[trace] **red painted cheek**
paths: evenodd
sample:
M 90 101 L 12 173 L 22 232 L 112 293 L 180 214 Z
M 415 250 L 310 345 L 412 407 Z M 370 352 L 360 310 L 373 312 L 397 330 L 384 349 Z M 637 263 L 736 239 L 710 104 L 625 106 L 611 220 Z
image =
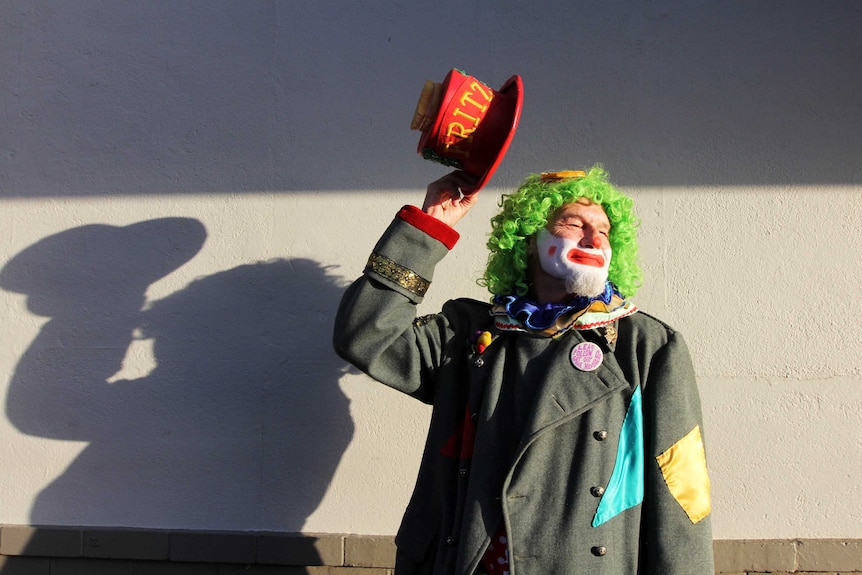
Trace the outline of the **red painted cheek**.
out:
M 557 246 L 550 246 L 548 250 L 548 255 L 550 256 L 554 256 L 557 251 Z

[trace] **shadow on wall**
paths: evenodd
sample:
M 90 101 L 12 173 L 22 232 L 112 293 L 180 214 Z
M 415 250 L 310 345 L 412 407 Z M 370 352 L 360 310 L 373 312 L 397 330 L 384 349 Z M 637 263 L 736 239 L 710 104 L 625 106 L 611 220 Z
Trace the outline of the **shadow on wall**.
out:
M 30 517 L 33 524 L 300 531 L 307 516 L 316 509 L 353 434 L 348 400 L 337 385 L 345 365 L 330 351 L 331 319 L 342 291 L 330 270 L 311 260 L 278 260 L 241 266 L 202 278 L 143 310 L 146 288 L 196 255 L 207 235 L 203 225 L 195 219 L 165 218 L 122 227 L 95 225 L 73 228 L 41 240 L 15 256 L 0 273 L 0 288 L 28 295 L 28 308 L 35 314 L 50 318 L 18 363 L 7 397 L 7 418 L 25 434 L 88 444 L 66 471 L 36 497 Z M 140 378 L 121 379 L 123 359 L 145 350 L 150 343 L 156 366 Z
M 43 2 L 7 0 L 0 5 L 0 85 L 10 87 L 0 93 L 0 144 L 6 169 L 0 167 L 0 197 L 216 193 L 244 191 L 372 190 L 414 188 L 442 171 L 414 153 L 419 134 L 407 129 L 424 80 L 439 80 L 455 65 L 497 88 L 515 72 L 525 79 L 525 102 L 517 137 L 492 185 L 515 186 L 528 172 L 583 167 L 602 161 L 620 185 L 860 184 L 858 151 L 862 145 L 862 67 L 857 63 L 862 49 L 862 3 L 836 0 L 743 3 L 685 0 L 583 3 L 552 0 L 502 3 L 440 0 L 430 9 L 425 3 L 352 2 Z

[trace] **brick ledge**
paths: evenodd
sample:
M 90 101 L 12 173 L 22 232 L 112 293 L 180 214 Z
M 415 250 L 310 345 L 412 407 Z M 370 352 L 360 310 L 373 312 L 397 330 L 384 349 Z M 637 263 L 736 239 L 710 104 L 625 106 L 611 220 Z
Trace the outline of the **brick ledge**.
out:
M 29 562 L 35 573 L 52 573 L 48 566 L 92 560 L 108 560 L 127 562 L 169 562 L 176 565 L 260 565 L 263 573 L 266 566 L 286 566 L 300 569 L 279 572 L 299 573 L 388 575 L 394 565 L 395 547 L 392 536 L 340 534 L 199 531 L 120 528 L 2 525 L 0 529 L 0 572 L 5 564 Z M 789 539 L 785 540 L 715 540 L 716 573 L 743 575 L 747 573 L 862 573 L 862 539 Z

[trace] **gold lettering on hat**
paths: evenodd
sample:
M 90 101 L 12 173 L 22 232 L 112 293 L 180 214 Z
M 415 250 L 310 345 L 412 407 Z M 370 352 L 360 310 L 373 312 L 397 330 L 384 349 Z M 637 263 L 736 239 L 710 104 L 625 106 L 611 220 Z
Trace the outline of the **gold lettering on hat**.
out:
M 477 81 L 471 82 L 470 88 L 481 93 L 484 98 L 489 104 L 493 98 L 493 93 L 484 89 L 483 88 L 481 83 Z
M 453 136 L 460 139 L 464 139 L 470 136 L 474 132 L 476 128 L 467 128 L 458 122 L 452 122 L 448 125 L 446 134 L 447 138 Z M 451 142 L 446 144 L 447 149 L 448 148 L 457 142 Z
M 453 116 L 458 116 L 466 118 L 472 121 L 474 129 L 480 123 L 480 118 L 471 116 L 466 113 L 460 108 L 456 108 L 453 112 Z
M 493 92 L 483 87 L 479 81 L 472 81 L 469 87 L 469 91 L 465 91 L 458 100 L 461 107 L 456 107 L 452 112 L 452 116 L 456 118 L 465 118 L 471 122 L 473 126 L 466 126 L 462 121 L 452 121 L 447 125 L 446 134 L 447 141 L 445 147 L 449 153 L 458 154 L 469 158 L 469 151 L 456 148 L 460 144 L 469 144 L 472 140 L 472 135 L 478 127 L 488 109 L 490 103 L 494 97 Z M 480 102 L 477 98 L 483 99 L 485 103 Z
M 462 106 L 467 106 L 469 102 L 471 104 L 477 108 L 483 113 L 487 112 L 488 104 L 483 105 L 472 98 L 473 94 L 469 92 L 465 92 L 462 96 L 459 101 Z M 487 100 L 490 102 L 490 99 Z

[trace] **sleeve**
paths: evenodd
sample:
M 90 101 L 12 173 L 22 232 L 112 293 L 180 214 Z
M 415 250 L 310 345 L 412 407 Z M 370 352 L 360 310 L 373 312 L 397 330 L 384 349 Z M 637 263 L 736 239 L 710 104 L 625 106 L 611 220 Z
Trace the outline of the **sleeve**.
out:
M 362 276 L 351 285 L 344 294 L 336 316 L 333 335 L 333 345 L 338 355 L 380 382 L 429 403 L 433 396 L 433 374 L 443 361 L 445 347 L 455 329 L 443 313 L 416 320 L 416 305 L 421 302 L 432 280 L 434 268 L 455 244 L 459 235 L 449 226 L 411 206 L 405 206 L 375 246 Z
M 694 372 L 687 348 L 680 334 L 671 331 L 667 344 L 659 350 L 651 363 L 644 388 L 645 487 L 643 527 L 641 533 L 642 573 L 649 575 L 710 575 L 714 573 L 713 548 L 710 514 L 710 488 L 704 444 L 701 407 Z

